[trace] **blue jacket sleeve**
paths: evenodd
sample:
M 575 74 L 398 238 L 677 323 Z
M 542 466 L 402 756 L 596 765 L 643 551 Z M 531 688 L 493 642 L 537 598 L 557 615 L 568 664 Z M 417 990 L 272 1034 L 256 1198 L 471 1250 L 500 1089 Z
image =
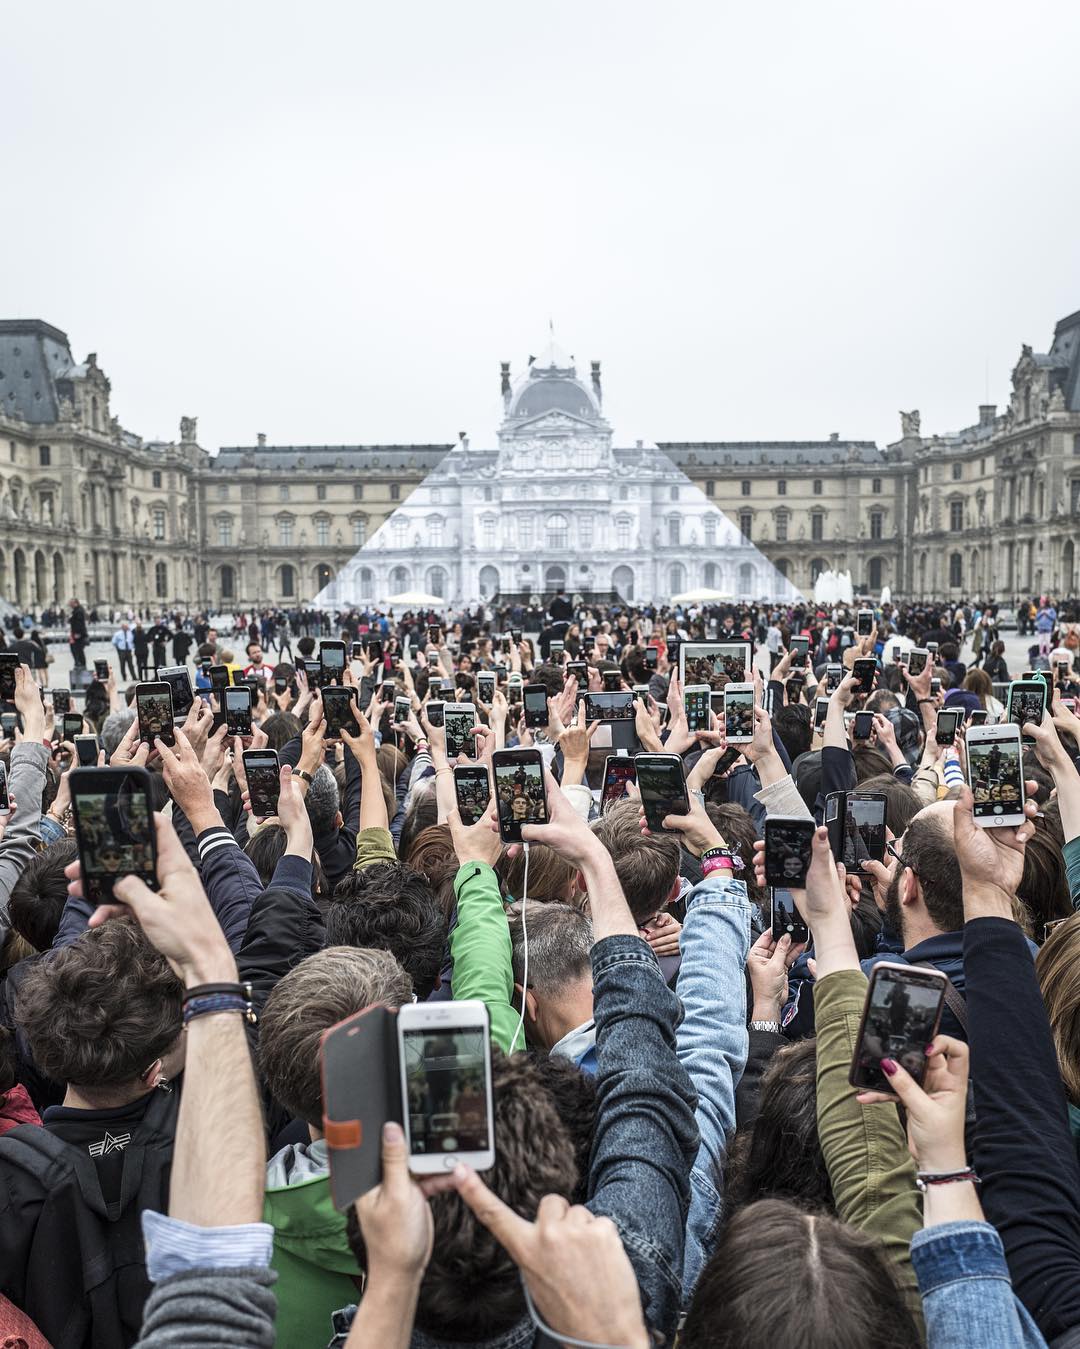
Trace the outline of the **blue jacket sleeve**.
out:
M 638 1280 L 646 1321 L 668 1341 L 674 1333 L 681 1301 L 684 1236 L 690 1200 L 690 1173 L 701 1141 L 695 1119 L 696 1097 L 693 1085 L 676 1052 L 676 1032 L 681 1016 L 680 1001 L 665 983 L 655 956 L 642 938 L 618 934 L 598 942 L 592 950 L 596 1036 L 597 1113 L 588 1181 L 588 1209 L 598 1215 L 610 1217 L 616 1224 Z
M 239 950 L 247 928 L 253 904 L 264 888 L 257 869 L 229 831 L 223 827 L 214 827 L 204 831 L 197 839 L 204 889 L 231 950 L 236 954 Z

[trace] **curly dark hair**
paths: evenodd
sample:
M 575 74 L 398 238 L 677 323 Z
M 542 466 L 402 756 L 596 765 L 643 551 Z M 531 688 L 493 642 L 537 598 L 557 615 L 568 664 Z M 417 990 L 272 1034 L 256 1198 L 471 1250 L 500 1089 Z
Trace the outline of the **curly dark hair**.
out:
M 63 869 L 78 857 L 75 839 L 65 838 L 56 841 L 31 858 L 12 887 L 9 907 L 9 916 L 12 927 L 39 952 L 48 950 L 52 946 L 67 899 L 67 881 Z
M 324 910 L 327 944 L 388 950 L 410 976 L 418 999 L 425 1000 L 435 987 L 441 968 L 448 934 L 447 923 L 424 876 L 401 863 L 388 861 L 374 864 L 361 871 L 349 871 L 337 885 Z
M 182 1029 L 181 1010 L 183 984 L 135 923 L 116 918 L 81 935 L 75 942 L 34 965 L 23 980 L 16 998 L 16 1023 L 26 1034 L 36 1066 L 53 1081 L 92 1090 L 130 1085 L 175 1043 Z

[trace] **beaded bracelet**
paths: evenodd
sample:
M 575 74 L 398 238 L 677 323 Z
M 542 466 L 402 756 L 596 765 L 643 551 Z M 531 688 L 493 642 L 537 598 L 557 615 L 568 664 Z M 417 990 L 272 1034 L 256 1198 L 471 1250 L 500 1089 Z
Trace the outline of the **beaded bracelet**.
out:
M 226 1012 L 237 1012 L 253 1025 L 258 1020 L 249 1000 L 234 994 L 211 994 L 187 1000 L 183 1003 L 182 1016 L 184 1026 L 198 1016 Z

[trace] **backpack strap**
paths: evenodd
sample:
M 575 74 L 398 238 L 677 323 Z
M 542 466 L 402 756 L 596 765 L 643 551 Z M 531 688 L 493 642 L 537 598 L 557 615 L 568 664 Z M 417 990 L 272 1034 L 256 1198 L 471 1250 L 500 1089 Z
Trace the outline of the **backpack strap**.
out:
M 965 1037 L 968 1033 L 968 1023 L 966 1009 L 966 1000 L 952 982 L 950 978 L 946 976 L 944 995 L 945 1002 L 965 1033 Z

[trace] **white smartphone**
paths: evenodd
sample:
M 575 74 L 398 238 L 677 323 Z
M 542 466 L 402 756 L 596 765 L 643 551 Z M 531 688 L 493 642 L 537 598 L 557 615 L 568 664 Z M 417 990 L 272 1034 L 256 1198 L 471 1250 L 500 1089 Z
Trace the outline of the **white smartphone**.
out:
M 689 732 L 693 733 L 700 730 L 708 730 L 710 725 L 710 689 L 708 684 L 689 685 L 682 691 Z
M 444 706 L 443 721 L 447 758 L 453 758 L 463 753 L 473 758 L 474 738 L 471 734 L 476 725 L 476 712 L 475 705 L 471 703 L 448 704 Z
M 829 698 L 816 698 L 815 705 L 813 729 L 816 732 L 823 731 L 826 722 L 829 704 Z
M 406 1004 L 398 1010 L 397 1025 L 403 1099 L 402 1108 L 411 1172 L 421 1175 L 448 1173 L 461 1161 L 481 1172 L 494 1166 L 494 1137 L 490 1026 L 486 1004 L 477 1000 Z
M 754 684 L 747 682 L 727 683 L 724 689 L 724 724 L 726 741 L 730 744 L 747 743 L 752 740 L 754 732 Z
M 1019 726 L 1012 723 L 969 727 L 966 737 L 967 776 L 974 800 L 974 822 L 981 827 L 1019 827 L 1024 821 L 1024 796 L 1021 733 Z

